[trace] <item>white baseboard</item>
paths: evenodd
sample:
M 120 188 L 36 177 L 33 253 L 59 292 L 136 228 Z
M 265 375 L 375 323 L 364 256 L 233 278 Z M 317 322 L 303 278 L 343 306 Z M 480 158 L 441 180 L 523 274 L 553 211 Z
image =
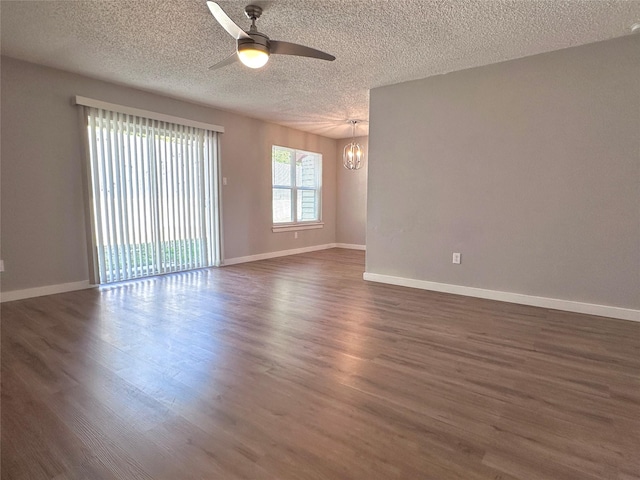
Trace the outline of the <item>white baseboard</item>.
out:
M 426 281 L 373 273 L 365 272 L 362 279 L 369 281 L 447 293 L 520 304 L 539 307 L 587 314 L 640 322 L 640 310 L 629 309 L 623 308 L 542 297 L 463 286 Z
M 0 302 L 7 302 L 29 298 L 50 295 L 85 289 L 94 287 L 86 280 L 84 281 L 67 283 L 63 284 L 50 285 L 46 286 L 5 292 L 0 292 Z
M 366 245 L 356 244 L 336 243 L 335 246 L 336 248 L 340 248 L 358 250 L 366 251 Z
M 222 264 L 222 266 L 228 266 L 236 264 L 269 259 L 274 258 L 322 250 L 333 248 L 340 248 L 360 250 L 366 250 L 366 245 L 337 243 L 326 244 L 294 249 L 284 250 L 248 256 L 225 259 Z
M 243 263 L 268 259 L 304 253 L 333 248 L 335 248 L 336 244 L 332 243 L 330 244 L 326 244 L 280 251 L 270 252 L 262 254 L 224 259 L 222 266 L 228 266 Z

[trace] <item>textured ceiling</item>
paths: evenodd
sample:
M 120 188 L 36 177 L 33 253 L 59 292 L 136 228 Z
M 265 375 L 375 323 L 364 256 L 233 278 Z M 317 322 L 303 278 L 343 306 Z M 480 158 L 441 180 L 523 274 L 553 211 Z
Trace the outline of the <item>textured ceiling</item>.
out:
M 281 55 L 273 56 L 265 68 L 255 71 L 236 63 L 214 72 L 206 68 L 227 57 L 235 49 L 235 41 L 215 21 L 203 0 L 144 0 L 0 1 L 2 53 L 12 57 L 232 111 L 330 137 L 343 138 L 352 134 L 347 119 L 368 120 L 368 89 L 625 35 L 633 23 L 640 21 L 640 0 L 293 0 L 254 1 L 265 9 L 257 27 L 271 38 L 303 44 L 335 55 L 338 60 L 331 62 Z M 250 25 L 242 10 L 249 1 L 222 1 L 218 2 L 232 19 L 245 29 Z M 358 129 L 358 135 L 366 134 L 366 122 Z

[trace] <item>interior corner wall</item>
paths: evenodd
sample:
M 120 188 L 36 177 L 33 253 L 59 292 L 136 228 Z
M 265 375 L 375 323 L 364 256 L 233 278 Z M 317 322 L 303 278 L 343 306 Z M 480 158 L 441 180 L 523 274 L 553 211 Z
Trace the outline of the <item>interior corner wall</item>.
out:
M 338 141 L 336 154 L 337 162 L 337 196 L 336 239 L 337 243 L 362 246 L 366 246 L 366 217 L 367 195 L 368 147 L 368 136 L 362 136 L 355 139 L 365 151 L 365 164 L 360 170 L 348 170 L 344 168 L 342 159 L 344 147 L 351 142 L 351 138 Z
M 221 169 L 228 182 L 222 189 L 222 207 L 224 258 L 229 259 L 335 243 L 336 193 L 336 140 L 315 135 L 235 114 L 8 58 L 1 57 L 1 123 L 2 127 L 0 200 L 1 204 L 0 254 L 5 262 L 5 270 L 2 274 L 2 291 L 7 292 L 88 281 L 88 261 L 83 197 L 81 135 L 76 107 L 70 102 L 76 95 L 223 126 L 226 132 L 221 137 Z M 295 240 L 294 232 L 272 233 L 271 148 L 273 144 L 317 152 L 323 155 L 323 229 L 301 231 Z
M 640 306 L 640 35 L 626 37 L 371 90 L 368 209 L 366 273 L 637 310 Z M 462 253 L 461 265 L 452 264 L 452 252 Z

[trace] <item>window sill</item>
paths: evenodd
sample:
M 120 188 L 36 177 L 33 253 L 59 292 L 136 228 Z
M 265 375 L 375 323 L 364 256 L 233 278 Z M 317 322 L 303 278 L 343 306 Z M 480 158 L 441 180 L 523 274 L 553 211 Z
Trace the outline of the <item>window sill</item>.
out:
M 323 222 L 315 222 L 311 223 L 290 224 L 276 225 L 272 225 L 272 232 L 277 233 L 283 232 L 298 231 L 303 230 L 318 229 L 323 228 L 324 224 Z

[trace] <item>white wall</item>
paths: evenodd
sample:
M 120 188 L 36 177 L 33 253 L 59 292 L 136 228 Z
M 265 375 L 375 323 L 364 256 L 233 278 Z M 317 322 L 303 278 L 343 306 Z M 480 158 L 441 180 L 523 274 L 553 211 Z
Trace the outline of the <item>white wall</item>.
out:
M 638 310 L 640 304 L 640 35 L 608 41 L 371 90 L 369 145 L 370 149 L 366 273 Z M 452 252 L 462 252 L 462 264 L 452 265 Z
M 337 202 L 338 208 L 336 220 L 336 242 L 343 244 L 366 246 L 366 214 L 367 192 L 368 150 L 368 136 L 362 136 L 355 139 L 365 151 L 365 164 L 360 170 L 348 170 L 344 168 L 342 159 L 344 146 L 352 142 L 350 138 L 337 141 Z
M 221 143 L 222 173 L 229 180 L 222 193 L 225 259 L 235 258 L 334 243 L 336 218 L 336 141 L 258 120 L 68 73 L 8 58 L 2 56 L 1 99 L 2 145 L 0 253 L 5 262 L 6 271 L 2 275 L 2 292 L 87 281 L 89 277 L 83 201 L 81 135 L 76 108 L 70 100 L 77 95 L 224 126 Z M 301 231 L 297 240 L 293 232 L 271 233 L 271 147 L 273 143 L 323 154 L 323 229 Z

